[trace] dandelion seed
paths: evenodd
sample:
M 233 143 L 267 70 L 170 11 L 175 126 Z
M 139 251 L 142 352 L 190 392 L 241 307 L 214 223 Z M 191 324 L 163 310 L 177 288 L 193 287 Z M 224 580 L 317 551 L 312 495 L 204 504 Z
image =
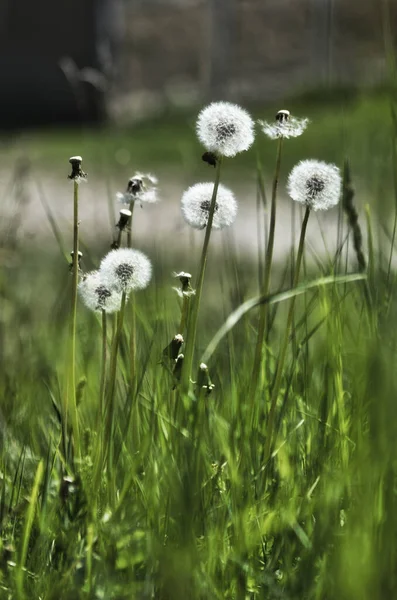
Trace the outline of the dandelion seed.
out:
M 83 280 L 79 285 L 78 289 L 84 303 L 89 309 L 98 312 L 104 311 L 110 313 L 120 310 L 121 302 L 121 293 L 111 288 L 107 280 L 103 277 L 99 271 L 93 271 L 93 272 L 86 274 Z
M 83 171 L 81 167 L 82 161 L 82 156 L 74 156 L 69 158 L 69 162 L 72 167 L 72 171 L 68 178 L 78 183 L 85 182 L 87 178 L 87 174 Z
M 100 266 L 100 274 L 108 281 L 110 286 L 121 292 L 126 292 L 143 289 L 148 285 L 151 278 L 152 269 L 150 260 L 141 251 L 126 248 L 111 250 L 103 259 Z
M 181 208 L 184 219 L 192 227 L 198 229 L 204 229 L 208 222 L 209 213 L 214 186 L 214 183 L 200 183 L 192 186 L 184 192 L 181 202 Z M 232 192 L 227 188 L 220 184 L 218 189 L 213 220 L 213 229 L 221 229 L 231 225 L 235 220 L 237 213 L 237 202 Z
M 227 102 L 214 102 L 202 110 L 199 114 L 196 126 L 197 136 L 208 152 L 217 154 L 227 157 L 233 157 L 238 153 L 249 149 L 254 140 L 254 123 L 249 114 L 242 108 L 237 105 Z
M 291 172 L 288 179 L 288 192 L 291 198 L 296 201 L 307 206 L 314 211 L 321 210 L 326 210 L 338 204 L 341 193 L 341 186 L 342 182 L 339 169 L 336 165 L 314 160 L 304 160 L 294 167 Z
M 121 202 L 128 205 L 132 202 L 147 203 L 154 203 L 158 201 L 158 190 L 157 185 L 158 181 L 156 177 L 150 174 L 144 174 L 137 172 L 129 179 L 125 193 L 118 192 L 116 195 L 117 199 Z
M 267 123 L 269 122 L 259 120 L 258 122 L 261 127 L 264 134 L 271 139 L 286 138 L 286 139 L 302 135 L 309 123 L 309 119 L 292 117 L 289 111 L 283 109 L 278 112 L 275 119 L 276 123 Z

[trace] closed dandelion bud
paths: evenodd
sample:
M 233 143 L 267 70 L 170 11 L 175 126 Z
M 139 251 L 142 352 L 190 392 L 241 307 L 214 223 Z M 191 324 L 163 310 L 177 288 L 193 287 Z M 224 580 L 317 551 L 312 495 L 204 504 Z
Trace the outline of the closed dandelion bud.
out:
M 254 140 L 254 123 L 249 114 L 242 108 L 237 105 L 227 102 L 214 102 L 202 110 L 199 114 L 196 126 L 197 135 L 200 141 L 209 153 L 213 153 L 227 157 L 234 157 L 237 153 L 248 150 Z
M 126 204 L 130 204 L 131 202 L 148 203 L 154 203 L 158 201 L 158 197 L 157 178 L 150 174 L 144 174 L 137 172 L 128 180 L 126 191 L 123 193 L 119 192 L 115 195 L 119 201 Z
M 120 214 L 119 220 L 116 226 L 120 231 L 123 231 L 128 224 L 129 221 L 132 215 L 131 211 L 127 209 L 121 209 L 119 214 Z
M 184 354 L 179 354 L 175 361 L 175 363 L 173 371 L 173 375 L 176 381 L 180 381 L 182 370 L 184 358 Z
M 192 186 L 184 192 L 181 202 L 181 208 L 184 219 L 191 227 L 198 229 L 204 229 L 208 222 L 209 213 L 214 187 L 214 183 L 199 183 Z M 214 229 L 221 229 L 231 225 L 235 220 L 237 213 L 237 202 L 232 192 L 227 188 L 219 183 L 212 225 Z
M 286 138 L 286 139 L 300 136 L 304 132 L 308 125 L 309 121 L 307 118 L 298 118 L 291 116 L 288 110 L 283 109 L 277 112 L 275 119 L 275 122 L 271 123 L 259 120 L 258 122 L 261 127 L 264 134 L 271 139 Z
M 294 167 L 289 176 L 287 189 L 291 198 L 315 211 L 322 210 L 327 210 L 338 204 L 340 198 L 342 182 L 339 169 L 336 165 L 314 160 L 304 160 Z
M 80 251 L 79 250 L 77 255 L 78 257 L 77 261 L 78 263 L 78 269 L 80 272 L 81 268 L 81 262 L 83 255 L 84 254 Z M 70 271 L 74 270 L 73 269 L 74 263 L 74 253 L 73 249 L 70 253 L 71 258 L 71 262 L 69 266 Z
M 202 156 L 202 160 L 208 164 L 209 165 L 214 167 L 215 168 L 218 160 L 216 154 L 212 152 L 208 152 L 207 150 Z
M 127 293 L 134 290 L 138 290 L 146 288 L 149 283 L 151 278 L 152 268 L 150 260 L 141 251 L 124 248 L 110 251 L 101 262 L 100 269 L 101 276 L 107 281 L 110 286 L 121 292 Z
M 82 157 L 80 156 L 74 156 L 69 159 L 69 163 L 71 164 L 72 170 L 71 174 L 67 177 L 70 179 L 76 181 L 78 184 L 82 181 L 86 181 L 87 175 L 82 169 L 81 167 L 82 161 Z
M 181 334 L 177 334 L 166 348 L 162 352 L 163 359 L 166 359 L 174 361 L 176 360 L 180 352 L 181 347 L 184 342 L 184 338 Z
M 196 384 L 199 390 L 205 390 L 209 395 L 215 386 L 211 381 L 207 365 L 205 363 L 201 363 L 199 367 Z
M 93 272 L 86 274 L 83 280 L 78 287 L 79 292 L 82 299 L 88 309 L 98 312 L 104 311 L 107 313 L 112 313 L 120 310 L 121 304 L 121 293 L 111 288 L 107 280 L 102 277 L 99 271 L 93 271 Z
M 191 273 L 182 272 L 178 273 L 174 272 L 172 275 L 180 280 L 181 284 L 181 288 L 172 287 L 177 292 L 180 297 L 189 297 L 195 294 L 195 290 L 191 286 Z

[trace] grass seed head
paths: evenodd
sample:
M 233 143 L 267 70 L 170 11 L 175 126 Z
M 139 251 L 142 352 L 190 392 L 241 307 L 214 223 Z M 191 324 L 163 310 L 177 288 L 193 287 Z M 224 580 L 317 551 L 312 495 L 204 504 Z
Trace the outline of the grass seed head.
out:
M 192 186 L 185 191 L 182 197 L 181 206 L 182 213 L 185 220 L 190 226 L 196 229 L 204 229 L 208 222 L 209 213 L 214 186 L 214 183 L 199 183 Z M 213 221 L 213 229 L 221 229 L 231 225 L 235 220 L 237 213 L 237 202 L 231 190 L 220 184 L 218 188 Z
M 233 157 L 238 153 L 249 149 L 254 140 L 254 123 L 247 111 L 237 105 L 227 102 L 214 102 L 202 110 L 199 114 L 196 126 L 197 135 L 200 141 L 209 153 L 213 153 L 227 157 Z M 202 157 L 205 161 L 204 156 L 208 157 L 207 153 Z M 213 160 L 208 164 L 213 164 Z
M 323 210 L 327 210 L 338 204 L 341 194 L 341 190 L 342 182 L 339 168 L 335 165 L 312 159 L 302 161 L 293 168 L 289 176 L 287 189 L 291 198 L 296 201 L 307 206 L 314 211 Z

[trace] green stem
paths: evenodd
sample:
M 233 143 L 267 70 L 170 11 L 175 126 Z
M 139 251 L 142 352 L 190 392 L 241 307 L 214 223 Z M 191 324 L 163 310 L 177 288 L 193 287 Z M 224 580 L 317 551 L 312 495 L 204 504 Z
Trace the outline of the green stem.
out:
M 74 210 L 73 233 L 73 251 L 72 292 L 71 315 L 71 412 L 72 428 L 76 453 L 78 458 L 80 455 L 80 443 L 76 397 L 76 332 L 77 310 L 77 297 L 79 266 L 79 259 L 78 255 L 79 249 L 79 220 L 78 216 L 79 200 L 79 184 L 75 179 L 74 184 Z M 66 412 L 65 418 L 67 419 L 68 406 Z
M 127 247 L 130 248 L 132 247 L 132 231 L 133 215 L 135 203 L 135 201 L 131 201 L 129 207 L 129 209 L 131 213 L 130 221 L 129 222 L 129 226 L 127 230 Z
M 201 297 L 206 267 L 209 243 L 215 210 L 217 194 L 220 180 L 220 174 L 221 170 L 222 158 L 218 157 L 216 173 L 213 191 L 211 201 L 203 246 L 199 268 L 199 272 L 196 287 L 196 295 L 191 297 L 191 308 L 187 330 L 185 355 L 182 372 L 182 389 L 183 393 L 187 393 L 189 389 L 189 384 L 193 361 L 195 345 L 198 316 Z
M 281 136 L 278 141 L 276 162 L 275 173 L 272 186 L 271 207 L 268 242 L 266 251 L 264 271 L 261 293 L 262 296 L 266 296 L 269 292 L 274 245 L 276 217 L 277 197 L 278 184 L 280 173 L 283 139 Z M 261 305 L 258 329 L 258 333 L 254 358 L 254 362 L 249 396 L 254 405 L 255 398 L 259 383 L 263 357 L 263 348 L 264 342 L 267 336 L 268 318 L 268 305 L 266 303 Z
M 267 426 L 266 440 L 264 456 L 265 456 L 265 463 L 269 460 L 272 447 L 272 443 L 275 418 L 275 413 L 278 396 L 281 384 L 281 380 L 283 371 L 294 314 L 294 310 L 296 297 L 291 298 L 288 312 L 287 321 L 281 346 L 271 398 Z M 308 220 L 310 215 L 310 208 L 307 206 L 302 224 L 298 250 L 297 255 L 293 285 L 294 289 L 298 285 L 300 272 L 304 249 L 304 244 Z
M 126 292 L 122 292 L 122 297 L 120 310 L 118 314 L 116 330 L 113 341 L 111 351 L 109 371 L 109 378 L 107 399 L 106 406 L 105 431 L 104 442 L 104 456 L 108 455 L 109 461 L 109 470 L 111 467 L 111 458 L 112 454 L 110 450 L 110 445 L 113 431 L 115 400 L 116 375 L 117 367 L 117 361 L 118 351 L 122 333 L 124 319 L 126 300 Z
M 106 311 L 102 309 L 102 353 L 101 376 L 100 387 L 99 410 L 99 415 L 98 427 L 102 421 L 104 409 L 105 393 L 106 370 L 107 354 L 107 318 Z
M 135 303 L 135 299 L 132 293 L 131 295 L 131 319 L 130 342 L 130 368 L 131 388 L 131 392 L 134 393 L 136 378 L 136 322 Z
M 132 298 L 131 305 L 131 327 L 129 344 L 130 350 L 130 370 L 131 392 L 134 393 L 134 384 L 136 376 L 136 325 L 135 306 Z M 132 230 L 133 216 L 135 201 L 131 201 L 129 207 L 130 212 L 131 210 L 131 215 L 127 232 L 127 247 L 130 248 L 132 247 Z

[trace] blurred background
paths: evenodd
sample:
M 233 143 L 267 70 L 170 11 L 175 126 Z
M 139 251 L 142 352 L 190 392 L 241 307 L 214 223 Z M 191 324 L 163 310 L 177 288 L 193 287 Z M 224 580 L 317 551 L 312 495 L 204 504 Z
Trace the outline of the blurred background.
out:
M 392 0 L 90 0 L 60 0 L 55 3 L 50 0 L 2 0 L 0 11 L 0 32 L 1 124 L 3 128 L 71 121 L 101 121 L 107 117 L 135 119 L 154 113 L 164 106 L 191 106 L 210 99 L 225 97 L 240 102 L 273 102 L 277 99 L 318 87 L 335 85 L 374 86 L 385 80 L 385 35 L 395 17 L 396 2 Z
M 381 195 L 385 206 L 391 173 L 390 151 L 391 137 L 390 99 L 394 93 L 394 51 L 397 0 L 86 0 L 82 3 L 75 0 L 2 0 L 0 7 L 0 127 L 2 131 L 2 162 L 0 184 L 3 238 L 36 239 L 38 233 L 54 234 L 43 205 L 47 203 L 61 229 L 70 228 L 71 190 L 66 180 L 69 155 L 81 154 L 90 179 L 82 194 L 82 236 L 95 239 L 98 228 L 106 228 L 111 237 L 118 210 L 114 200 L 116 191 L 123 190 L 134 170 L 153 171 L 159 176 L 163 203 L 143 209 L 136 234 L 143 244 L 155 229 L 162 238 L 172 233 L 190 238 L 179 214 L 179 197 L 188 184 L 214 177 L 209 167 L 201 162 L 202 151 L 195 138 L 194 126 L 197 112 L 208 101 L 220 99 L 241 103 L 257 117 L 272 119 L 279 108 L 288 108 L 298 116 L 308 116 L 313 124 L 301 139 L 289 141 L 285 154 L 283 179 L 297 159 L 312 157 L 341 163 L 349 157 L 361 204 Z M 259 160 L 264 172 L 266 190 L 273 174 L 275 145 L 258 133 L 256 147 L 224 170 L 224 182 L 233 186 L 241 201 L 240 215 L 234 233 L 242 247 L 255 246 L 251 233 L 256 221 L 256 166 Z M 285 227 L 290 231 L 289 214 L 285 214 Z M 284 237 L 279 250 L 291 243 Z

